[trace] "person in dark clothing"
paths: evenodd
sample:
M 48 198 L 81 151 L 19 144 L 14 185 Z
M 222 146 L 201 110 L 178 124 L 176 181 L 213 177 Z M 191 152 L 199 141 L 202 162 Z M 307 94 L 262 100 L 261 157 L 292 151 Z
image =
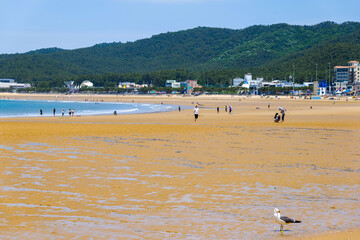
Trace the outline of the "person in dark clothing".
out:
M 276 111 L 274 118 L 274 122 L 277 123 L 280 121 L 280 114 L 277 112 Z

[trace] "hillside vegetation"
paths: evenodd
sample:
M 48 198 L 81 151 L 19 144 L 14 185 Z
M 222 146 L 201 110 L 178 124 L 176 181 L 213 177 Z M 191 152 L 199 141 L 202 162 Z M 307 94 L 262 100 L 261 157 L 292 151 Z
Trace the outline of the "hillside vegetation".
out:
M 283 24 L 278 24 L 266 26 L 258 25 L 239 30 L 202 27 L 176 32 L 163 33 L 150 38 L 126 43 L 105 43 L 86 48 L 71 50 L 66 50 L 55 48 L 37 50 L 22 54 L 6 54 L 0 55 L 0 78 L 13 78 L 20 82 L 29 82 L 37 85 L 46 84 L 51 86 L 62 85 L 64 80 L 72 80 L 80 81 L 86 78 L 93 80 L 100 86 L 106 83 L 114 83 L 125 80 L 161 84 L 163 80 L 170 78 L 179 80 L 189 78 L 195 78 L 204 84 L 217 85 L 226 85 L 231 78 L 251 72 L 256 76 L 283 79 L 292 74 L 293 64 L 296 70 L 296 80 L 300 82 L 312 79 L 315 75 L 315 64 L 318 63 L 318 74 L 325 77 L 329 64 L 334 65 L 345 64 L 351 60 L 360 60 L 360 23 L 354 22 L 348 22 L 341 24 L 330 22 L 325 22 L 312 26 L 302 26 Z

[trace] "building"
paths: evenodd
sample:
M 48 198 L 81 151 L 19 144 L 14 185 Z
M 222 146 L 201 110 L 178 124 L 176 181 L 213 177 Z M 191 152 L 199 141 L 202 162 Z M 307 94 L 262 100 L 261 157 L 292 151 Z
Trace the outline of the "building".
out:
M 134 82 L 121 82 L 118 84 L 118 88 L 131 89 L 135 89 L 136 85 Z
M 315 82 L 304 82 L 303 85 L 307 87 L 313 87 L 314 83 Z
M 172 87 L 172 84 L 177 82 L 175 81 L 177 80 L 166 80 L 165 85 L 165 87 Z
M 261 82 L 263 82 L 263 78 L 258 78 L 255 80 L 252 79 L 252 75 L 251 73 L 247 73 L 246 75 L 245 73 L 244 79 L 244 83 L 243 81 L 242 87 L 252 90 L 255 90 L 259 88 L 260 86 L 261 88 Z
M 241 85 L 244 81 L 244 79 L 240 78 L 234 78 L 233 81 L 233 85 L 231 86 L 236 87 L 240 86 L 240 83 Z
M 68 81 L 64 82 L 66 87 L 69 89 L 69 92 L 73 92 L 77 91 L 77 87 L 75 86 L 74 81 Z
M 336 81 L 334 87 L 335 85 L 335 93 L 337 94 L 341 94 L 347 91 L 349 85 L 347 81 Z
M 319 93 L 316 95 L 323 96 L 327 94 L 327 83 L 326 79 L 321 80 L 318 84 L 318 91 L 317 93 Z
M 90 88 L 94 86 L 93 83 L 88 80 L 84 80 L 80 85 L 80 88 L 87 87 L 89 87 Z
M 190 94 L 193 92 L 194 88 L 202 88 L 202 86 L 197 84 L 197 80 L 186 80 L 186 83 L 187 93 Z
M 252 74 L 251 73 L 247 73 L 246 75 L 245 73 L 244 81 L 248 82 L 252 81 Z
M 14 79 L 0 79 L 0 88 L 11 88 L 9 87 L 16 88 L 30 88 L 31 86 L 30 84 L 26 83 L 16 83 Z
M 166 80 L 165 85 L 165 87 L 174 88 L 180 88 L 180 82 L 178 82 L 175 80 Z
M 344 82 L 346 81 L 351 84 L 356 84 L 360 83 L 360 65 L 358 61 L 350 61 L 349 63 L 348 61 L 348 66 L 335 66 L 334 69 L 334 75 L 335 73 L 334 80 L 336 82 Z

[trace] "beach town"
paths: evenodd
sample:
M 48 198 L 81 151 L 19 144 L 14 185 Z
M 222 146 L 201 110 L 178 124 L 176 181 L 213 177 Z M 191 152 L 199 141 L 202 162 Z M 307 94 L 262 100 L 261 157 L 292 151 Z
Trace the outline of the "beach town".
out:
M 360 88 L 360 66 L 359 61 L 348 61 L 348 66 L 333 66 L 333 74 L 330 69 L 330 65 L 325 77 L 318 76 L 317 71 L 317 63 L 316 66 L 315 81 L 299 83 L 295 83 L 295 71 L 290 75 L 288 80 L 281 80 L 277 79 L 269 81 L 263 77 L 259 77 L 253 78 L 252 73 L 246 73 L 243 78 L 239 77 L 231 79 L 229 88 L 238 88 L 238 94 L 247 95 L 270 95 L 274 93 L 269 90 L 277 88 L 277 94 L 288 95 L 312 95 L 316 98 L 326 96 L 355 96 L 359 94 Z M 170 80 L 165 80 L 163 86 L 167 88 L 167 92 L 152 90 L 145 92 L 147 94 L 198 94 L 203 93 L 202 87 L 197 80 L 188 80 L 184 81 Z M 154 86 L 147 84 L 138 84 L 134 82 L 118 82 L 117 89 L 125 90 L 122 94 L 138 94 L 140 89 L 146 89 Z M 0 79 L 0 89 L 6 90 L 11 88 L 15 92 L 22 89 L 31 89 L 31 84 L 27 83 L 18 83 L 13 79 Z M 81 89 L 90 90 L 96 87 L 90 80 L 83 80 L 78 86 L 72 81 L 65 81 L 64 84 L 70 93 L 79 93 Z

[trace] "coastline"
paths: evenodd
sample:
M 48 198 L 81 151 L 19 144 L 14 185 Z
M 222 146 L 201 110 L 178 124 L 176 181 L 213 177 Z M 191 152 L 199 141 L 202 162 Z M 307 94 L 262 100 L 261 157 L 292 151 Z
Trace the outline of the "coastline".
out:
M 178 108 L 178 106 L 162 104 L 141 103 L 127 102 L 120 102 L 104 101 L 102 100 L 98 102 L 88 101 L 87 99 L 80 101 L 49 100 L 30 99 L 0 99 L 1 103 L 0 110 L 0 118 L 33 117 L 40 117 L 69 116 L 68 114 L 75 116 L 85 116 L 108 115 L 136 114 L 149 113 L 158 113 L 172 111 Z
M 195 125 L 193 121 L 192 109 L 184 110 L 180 113 L 176 111 L 164 113 L 115 116 L 83 116 L 79 118 L 39 118 L 0 119 L 1 128 L 0 145 L 14 147 L 19 141 L 30 142 L 42 142 L 58 145 L 66 149 L 75 146 L 89 150 L 87 144 L 92 146 L 93 136 L 103 137 L 120 148 L 123 141 L 130 143 L 130 149 L 121 148 L 121 154 L 149 160 L 149 170 L 140 170 L 138 163 L 130 163 L 130 167 L 138 169 L 144 175 L 161 170 L 164 174 L 168 170 L 159 166 L 164 161 L 159 159 L 171 159 L 174 154 L 180 154 L 182 159 L 187 159 L 185 165 L 197 170 L 202 177 L 192 176 L 199 185 L 209 187 L 217 184 L 211 178 L 216 176 L 222 179 L 229 189 L 233 181 L 255 187 L 259 183 L 265 186 L 277 185 L 281 189 L 300 189 L 307 184 L 329 184 L 333 181 L 340 185 L 353 186 L 356 172 L 341 172 L 339 177 L 330 169 L 343 168 L 358 169 L 358 162 L 328 162 L 327 157 L 318 153 L 322 147 L 313 149 L 296 139 L 302 136 L 301 132 L 291 132 L 297 129 L 306 129 L 310 134 L 312 129 L 331 129 L 335 131 L 360 131 L 360 104 L 356 101 L 317 101 L 300 99 L 291 99 L 287 97 L 271 98 L 214 95 L 193 97 L 170 96 L 74 95 L 56 95 L 0 94 L 1 97 L 8 97 L 12 99 L 64 100 L 68 99 L 79 101 L 87 99 L 95 100 L 168 104 L 192 106 L 197 103 L 201 106 L 199 122 Z M 281 146 L 286 143 L 286 137 L 298 144 L 298 149 L 304 149 L 317 158 L 319 167 L 323 167 L 329 176 L 307 176 L 308 165 L 301 166 L 278 174 L 282 179 L 295 174 L 299 178 L 298 182 L 289 183 L 284 180 L 279 181 L 266 176 L 258 177 L 249 175 L 244 176 L 232 175 L 227 178 L 220 171 L 210 166 L 220 157 L 231 160 L 223 162 L 217 168 L 230 168 L 236 159 L 231 152 L 220 152 L 210 149 L 219 146 L 225 148 L 228 144 L 237 155 L 249 160 L 237 164 L 246 169 L 248 165 L 256 172 L 264 168 L 265 160 L 261 156 L 239 150 L 239 143 L 253 150 L 260 148 L 248 145 L 247 141 L 237 142 L 237 137 L 230 132 L 238 132 L 255 142 L 261 140 L 262 154 L 267 154 L 272 147 L 278 147 L 280 151 L 295 155 L 302 160 L 302 164 L 310 164 L 315 160 L 297 153 L 297 148 L 288 151 L 289 146 Z M 191 209 L 198 207 L 206 192 L 198 191 L 200 196 L 189 196 L 197 187 L 191 187 L 180 190 L 185 198 L 176 195 L 176 191 L 165 192 L 155 187 L 154 191 L 159 195 L 141 207 L 149 209 L 160 209 L 159 213 L 170 212 L 179 205 Z M 314 236 L 297 230 L 297 226 L 293 226 L 289 237 L 296 239 L 356 239 L 360 237 L 360 228 L 354 228 L 323 232 L 319 228 L 320 234 L 315 230 Z M 269 154 L 266 160 L 278 167 L 266 166 L 265 170 L 272 172 L 279 171 L 288 164 L 300 164 L 295 160 L 279 161 L 275 154 Z M 341 133 L 328 137 L 326 132 L 321 132 L 322 136 L 317 139 L 327 138 L 325 142 L 333 140 L 332 144 L 343 141 L 342 148 L 357 138 L 352 135 L 347 136 L 349 140 L 341 139 Z M 286 122 L 282 124 L 274 124 L 271 118 L 279 105 L 287 108 Z M 17 192 L 9 192 L 3 189 L 2 193 L 11 204 L 20 203 Z M 107 142 L 95 142 L 105 150 L 99 150 L 117 157 L 119 153 L 109 147 Z M 190 136 L 199 152 L 196 157 L 201 164 L 192 161 L 192 151 L 184 151 L 193 148 L 188 142 Z M 271 135 L 263 134 L 273 129 L 279 131 L 284 140 L 278 138 L 278 143 L 273 143 Z M 62 204 L 49 200 L 51 206 L 72 208 L 76 204 L 64 199 Z M 178 236 L 174 232 L 179 231 L 175 224 L 168 227 L 171 233 L 159 236 Z M 224 105 L 232 105 L 235 111 L 231 116 L 223 111 Z M 10 175 L 2 176 L 8 186 L 17 182 Z M 174 182 L 171 187 L 178 187 L 190 183 L 185 174 L 179 185 Z M 13 216 L 6 220 L 10 223 L 20 224 L 24 221 L 20 218 Z M 283 202 L 292 215 L 297 214 L 296 206 L 290 207 L 290 202 Z M 206 210 L 219 211 L 219 207 L 214 203 L 207 203 Z M 219 195 L 223 208 L 233 201 Z M 151 202 L 159 199 L 172 207 L 163 207 Z M 91 194 L 80 185 L 73 187 L 83 194 Z M 205 139 L 206 135 L 217 137 L 225 143 Z M 79 155 L 78 160 L 96 167 L 87 158 L 83 158 Z M 41 177 L 50 182 L 59 180 L 45 174 Z M 328 207 L 342 209 L 346 207 L 340 202 Z M 242 228 L 241 221 L 232 226 L 234 232 Z M 220 189 L 206 191 L 223 192 L 221 195 L 231 194 L 225 189 Z M 178 149 L 170 144 L 172 138 L 177 138 Z M 22 210 L 29 216 L 37 213 L 30 209 Z M 32 230 L 31 226 L 19 230 L 30 234 Z M 166 175 L 179 175 L 179 169 L 175 169 Z M 0 236 L 9 228 L 2 224 L 0 231 Z M 157 177 L 156 182 L 158 186 L 167 183 Z M 243 214 L 242 210 L 230 208 L 239 216 Z M 11 171 L 21 176 L 27 173 L 12 169 Z M 338 196 L 336 190 L 326 193 L 333 197 Z M 68 139 L 73 145 L 66 144 L 57 139 Z M 99 191 L 99 197 L 106 199 L 107 193 Z M 127 195 L 140 198 L 135 192 L 128 191 Z M 191 235 L 191 228 L 179 230 Z M 167 149 L 161 154 L 151 149 Z M 220 115 L 214 110 L 218 106 L 222 107 Z M 191 174 L 192 170 L 179 168 L 187 174 Z M 334 161 L 338 161 L 339 155 L 330 156 Z M 127 180 L 140 177 L 129 176 L 122 179 Z M 86 176 L 79 170 L 74 171 L 80 176 Z M 4 132 L 4 129 L 12 129 L 12 134 Z M 35 152 L 26 157 L 33 158 L 37 156 Z M 199 147 L 210 148 L 208 153 Z M 270 192 L 268 196 L 277 196 L 275 192 Z M 53 165 L 54 168 L 62 169 L 61 165 Z M 255 188 L 247 194 L 256 194 Z M 1 207 L 0 211 L 4 213 L 9 212 Z M 141 189 L 142 194 L 152 194 Z M 144 143 L 147 154 L 142 152 Z M 136 210 L 142 215 L 147 211 Z M 238 195 L 247 200 L 247 195 Z M 43 128 L 51 129 L 51 133 L 47 132 Z M 84 145 L 78 141 L 86 139 Z M 265 204 L 272 204 L 264 200 L 260 200 Z M 314 190 L 310 195 L 320 193 Z M 66 236 L 73 236 L 70 230 Z M 89 206 L 85 209 L 96 211 Z M 202 237 L 210 236 L 202 232 Z M 155 158 L 147 156 L 150 152 Z M 123 206 L 132 206 L 128 202 Z M 50 190 L 45 185 L 42 189 Z M 345 194 L 352 194 L 350 189 Z M 46 235 L 46 230 L 39 231 Z M 103 157 L 102 161 L 110 161 Z M 214 236 L 222 236 L 213 232 Z M 39 201 L 38 197 L 31 200 Z M 168 196 L 174 196 L 169 201 Z M 205 159 L 204 154 L 210 155 Z M 341 146 L 334 149 L 341 150 Z M 46 184 L 39 180 L 39 184 Z M 26 200 L 28 205 L 32 201 Z M 116 210 L 124 214 L 123 210 Z M 263 222 L 270 222 L 267 218 Z M 185 216 L 179 213 L 180 218 Z M 266 107 L 270 102 L 270 108 Z M 106 170 L 108 174 L 112 170 Z M 158 141 L 149 140 L 153 138 Z M 20 161 L 16 164 L 24 163 Z M 170 177 L 167 181 L 172 181 Z M 221 227 L 226 229 L 226 225 Z M 157 167 L 153 168 L 154 163 Z

